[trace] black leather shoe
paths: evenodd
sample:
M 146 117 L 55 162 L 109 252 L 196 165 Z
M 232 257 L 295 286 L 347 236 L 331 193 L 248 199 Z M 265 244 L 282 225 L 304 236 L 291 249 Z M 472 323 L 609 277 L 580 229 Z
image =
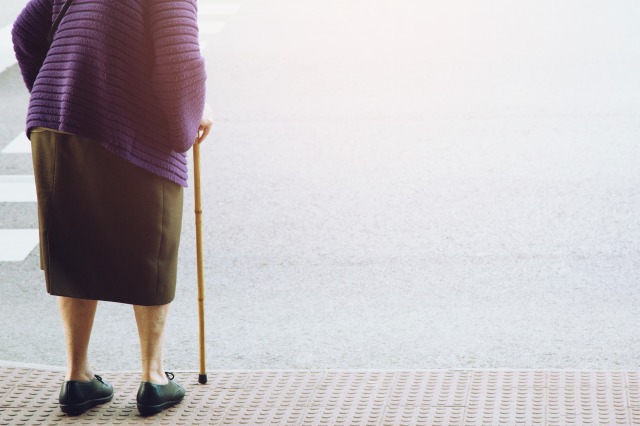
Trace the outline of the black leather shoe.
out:
M 60 409 L 65 413 L 71 415 L 78 415 L 95 406 L 101 404 L 111 401 L 113 397 L 113 387 L 99 376 L 96 375 L 92 380 L 87 382 L 81 381 L 65 381 L 62 385 L 59 397 Z
M 146 416 L 158 413 L 165 409 L 177 404 L 184 398 L 185 390 L 181 385 L 174 381 L 174 376 L 172 373 L 164 372 L 170 382 L 165 385 L 159 385 L 148 382 L 141 382 L 137 395 L 137 407 L 141 415 Z

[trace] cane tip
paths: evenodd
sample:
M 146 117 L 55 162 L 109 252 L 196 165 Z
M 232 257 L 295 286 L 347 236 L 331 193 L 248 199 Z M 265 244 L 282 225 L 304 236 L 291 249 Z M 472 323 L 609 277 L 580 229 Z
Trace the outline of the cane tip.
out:
M 206 384 L 207 382 L 207 375 L 205 374 L 199 374 L 198 381 L 201 384 Z

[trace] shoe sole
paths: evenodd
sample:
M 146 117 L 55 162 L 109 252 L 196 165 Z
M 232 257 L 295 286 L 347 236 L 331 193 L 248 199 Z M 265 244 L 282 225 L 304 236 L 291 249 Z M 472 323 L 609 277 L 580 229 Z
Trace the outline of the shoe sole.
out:
M 89 400 L 81 404 L 60 404 L 60 408 L 63 413 L 74 416 L 80 415 L 89 409 L 97 405 L 103 404 L 111 401 L 113 397 L 113 394 L 109 396 L 104 398 L 102 398 Z
M 162 404 L 157 405 L 153 406 L 143 405 L 137 404 L 138 412 L 143 416 L 147 416 L 159 413 L 164 410 L 178 404 L 183 399 L 176 401 L 168 401 Z

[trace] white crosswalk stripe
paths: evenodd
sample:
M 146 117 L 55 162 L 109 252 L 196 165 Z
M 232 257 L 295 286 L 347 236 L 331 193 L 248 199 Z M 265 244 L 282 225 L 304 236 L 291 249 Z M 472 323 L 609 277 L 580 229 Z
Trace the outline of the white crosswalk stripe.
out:
M 0 262 L 22 262 L 39 244 L 38 229 L 0 229 Z M 34 176 L 30 175 L 0 175 L 0 202 L 36 202 L 37 200 Z M 27 154 L 31 152 L 30 144 L 24 133 L 21 133 L 0 152 L 3 154 Z
M 6 146 L 0 151 L 0 153 L 5 154 L 31 154 L 31 145 L 25 133 L 22 133 L 15 138 Z
M 0 175 L 0 202 L 36 202 L 37 200 L 34 176 L 32 175 Z
M 7 69 L 12 66 L 16 63 L 11 36 L 12 23 L 1 28 L 0 29 L 0 73 L 4 72 Z
M 0 229 L 0 262 L 11 262 L 24 261 L 27 256 L 35 249 L 39 241 L 39 233 L 37 229 Z

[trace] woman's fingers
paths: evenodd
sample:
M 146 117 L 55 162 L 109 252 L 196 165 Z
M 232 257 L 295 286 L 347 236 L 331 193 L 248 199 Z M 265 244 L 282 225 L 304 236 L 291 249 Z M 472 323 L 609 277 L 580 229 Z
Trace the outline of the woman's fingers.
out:
M 198 143 L 201 143 L 207 137 L 210 132 L 212 125 L 210 125 L 206 127 L 205 126 L 201 126 L 198 132 L 199 134 Z
M 200 143 L 206 139 L 213 125 L 213 112 L 211 107 L 206 103 L 203 111 L 203 115 L 200 124 L 198 132 L 198 143 Z

